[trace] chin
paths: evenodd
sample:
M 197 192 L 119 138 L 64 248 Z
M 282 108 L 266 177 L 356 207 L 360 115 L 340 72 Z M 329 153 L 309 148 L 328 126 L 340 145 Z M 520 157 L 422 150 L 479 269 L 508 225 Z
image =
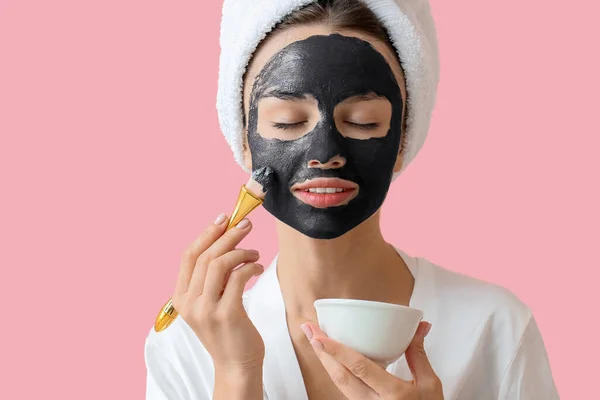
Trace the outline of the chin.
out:
M 345 235 L 360 225 L 362 222 L 355 224 L 351 224 L 343 223 L 345 224 L 335 223 L 338 221 L 321 221 L 320 226 L 316 224 L 301 223 L 291 227 L 306 236 L 315 239 L 325 239 L 327 240 L 339 238 Z
M 349 231 L 341 232 L 343 233 L 337 232 L 328 231 L 320 230 L 310 230 L 305 232 L 299 231 L 299 232 L 313 239 L 325 239 L 323 240 L 335 239 L 342 236 L 348 232 Z

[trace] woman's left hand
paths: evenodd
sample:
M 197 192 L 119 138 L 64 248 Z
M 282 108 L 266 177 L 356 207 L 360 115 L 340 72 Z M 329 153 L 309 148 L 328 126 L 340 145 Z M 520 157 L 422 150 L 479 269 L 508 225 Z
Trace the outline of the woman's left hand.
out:
M 344 345 L 330 338 L 315 324 L 307 322 L 302 327 L 318 357 L 329 374 L 334 383 L 349 400 L 377 399 L 394 400 L 443 400 L 442 384 L 429 362 L 424 349 L 424 339 L 432 325 L 426 322 L 421 322 L 413 339 L 405 354 L 407 362 L 413 376 L 413 381 L 405 381 L 389 373 L 383 368 L 368 358 Z

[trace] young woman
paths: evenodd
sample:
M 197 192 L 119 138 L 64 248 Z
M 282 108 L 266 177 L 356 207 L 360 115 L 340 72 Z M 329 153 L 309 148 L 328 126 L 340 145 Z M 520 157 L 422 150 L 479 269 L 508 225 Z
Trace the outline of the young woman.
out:
M 229 138 L 237 158 L 248 171 L 269 165 L 276 176 L 263 205 L 276 219 L 280 253 L 266 270 L 259 263 L 259 253 L 239 246 L 253 227 L 247 219 L 225 233 L 227 216 L 221 215 L 185 250 L 172 302 L 181 316 L 165 332 L 150 331 L 146 341 L 147 399 L 378 399 L 413 400 L 558 399 L 544 345 L 531 311 L 506 289 L 449 271 L 420 257 L 412 257 L 383 240 L 379 225 L 380 209 L 392 181 L 413 158 L 424 138 L 437 83 L 435 34 L 427 24 L 430 9 L 426 1 L 407 0 L 225 1 L 221 37 L 223 54 L 231 46 L 249 62 L 240 88 L 230 100 L 220 86 L 235 85 L 235 70 L 221 54 L 219 114 L 226 136 L 232 129 L 231 119 L 240 118 L 239 137 Z M 313 302 L 321 298 L 351 298 L 393 303 L 421 309 L 425 317 L 405 355 L 386 369 L 328 337 L 319 329 Z M 249 36 L 270 30 L 276 21 L 276 27 L 256 46 Z M 243 294 L 244 286 L 253 275 L 261 275 L 254 287 Z M 226 104 L 240 104 L 239 117 Z M 231 14 L 239 14 L 237 27 Z

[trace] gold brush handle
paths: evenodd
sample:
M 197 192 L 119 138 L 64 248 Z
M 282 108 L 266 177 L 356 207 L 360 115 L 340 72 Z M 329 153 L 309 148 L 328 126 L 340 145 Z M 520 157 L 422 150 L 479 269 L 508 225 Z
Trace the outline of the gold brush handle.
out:
M 172 302 L 172 298 L 170 298 L 160 311 L 155 321 L 154 328 L 156 332 L 160 332 L 167 328 L 177 317 L 178 313 L 173 306 Z
M 241 189 L 235 207 L 228 224 L 226 231 L 230 229 L 243 219 L 253 210 L 261 204 L 262 204 L 263 200 L 257 197 L 246 189 L 245 184 Z M 177 317 L 178 313 L 173 306 L 171 297 L 165 304 L 157 316 L 155 321 L 154 328 L 156 332 L 160 332 L 168 328 Z

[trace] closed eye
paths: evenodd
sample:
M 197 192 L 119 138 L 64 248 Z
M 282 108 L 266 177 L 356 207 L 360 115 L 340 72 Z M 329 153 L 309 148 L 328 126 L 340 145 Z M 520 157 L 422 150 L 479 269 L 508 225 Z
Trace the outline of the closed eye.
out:
M 365 130 L 373 130 L 377 129 L 380 125 L 379 123 L 375 123 L 361 124 L 350 121 L 344 121 L 348 124 L 354 127 Z
M 308 122 L 309 121 L 299 121 L 301 122 L 289 123 L 273 123 L 272 126 L 277 129 L 286 130 L 287 130 L 299 127 Z

